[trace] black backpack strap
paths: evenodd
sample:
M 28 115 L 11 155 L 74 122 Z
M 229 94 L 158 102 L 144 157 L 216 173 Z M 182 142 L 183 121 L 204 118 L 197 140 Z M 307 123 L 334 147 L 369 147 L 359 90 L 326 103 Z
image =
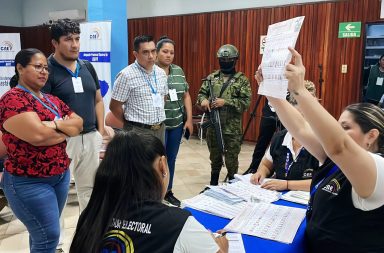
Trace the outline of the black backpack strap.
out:
M 100 89 L 100 86 L 97 74 L 93 66 L 89 61 L 85 60 L 80 60 L 78 61 L 82 61 L 88 70 L 91 74 L 95 82 L 97 89 Z

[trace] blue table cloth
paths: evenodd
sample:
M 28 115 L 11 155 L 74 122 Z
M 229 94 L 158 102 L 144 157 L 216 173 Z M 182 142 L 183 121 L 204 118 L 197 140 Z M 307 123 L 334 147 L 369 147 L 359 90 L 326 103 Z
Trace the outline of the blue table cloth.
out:
M 304 239 L 305 229 L 306 223 L 304 219 L 299 228 L 292 244 L 288 244 L 282 243 L 275 241 L 264 239 L 258 237 L 246 235 L 242 235 L 244 245 L 246 252 L 269 253 L 305 253 L 305 248 Z M 225 227 L 231 220 L 223 218 L 213 215 L 209 214 L 190 208 L 185 208 L 190 211 L 195 218 L 208 229 L 214 232 Z M 284 200 L 280 200 L 272 204 L 301 208 L 305 209 L 306 206 L 290 202 Z

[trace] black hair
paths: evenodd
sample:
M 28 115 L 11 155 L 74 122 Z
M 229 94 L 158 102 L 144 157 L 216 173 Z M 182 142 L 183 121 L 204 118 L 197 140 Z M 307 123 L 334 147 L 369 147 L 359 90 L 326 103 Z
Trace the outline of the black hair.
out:
M 379 62 L 384 58 L 384 54 L 380 56 L 379 61 Z
M 105 155 L 98 168 L 92 193 L 89 203 L 79 218 L 76 230 L 70 249 L 70 253 L 85 252 L 100 252 L 101 243 L 112 221 L 113 217 L 125 215 L 128 210 L 139 208 L 146 201 L 162 202 L 163 187 L 162 180 L 158 172 L 154 169 L 153 164 L 156 158 L 160 156 L 165 156 L 165 149 L 161 141 L 152 135 L 139 134 L 131 132 L 122 131 L 116 134 L 107 147 Z
M 155 41 L 153 39 L 153 36 L 149 35 L 139 35 L 134 38 L 134 51 L 139 52 L 141 42 L 142 43 Z
M 384 155 L 384 111 L 379 107 L 373 104 L 369 103 L 358 103 L 347 106 L 345 110 L 351 113 L 355 122 L 359 125 L 361 129 L 364 134 L 368 132 L 373 129 L 377 129 L 379 131 L 379 135 L 377 139 L 378 151 L 376 151 Z
M 169 43 L 173 45 L 174 46 L 175 46 L 175 42 L 167 37 L 165 34 L 163 37 L 162 35 L 159 39 L 159 40 L 156 45 L 156 51 L 159 52 L 161 48 L 162 48 L 165 43 Z
M 69 19 L 59 19 L 55 24 L 54 22 L 50 28 L 51 32 L 51 39 L 53 39 L 58 42 L 61 36 L 66 36 L 71 33 L 74 34 L 80 34 L 80 26 L 78 22 L 73 21 Z
M 19 64 L 23 67 L 25 67 L 30 63 L 33 56 L 37 54 L 42 54 L 44 55 L 41 51 L 35 48 L 26 48 L 28 49 L 23 49 L 18 52 L 15 57 L 15 74 L 10 80 L 10 87 L 13 88 L 17 86 L 19 81 L 19 74 L 17 70 L 17 64 Z

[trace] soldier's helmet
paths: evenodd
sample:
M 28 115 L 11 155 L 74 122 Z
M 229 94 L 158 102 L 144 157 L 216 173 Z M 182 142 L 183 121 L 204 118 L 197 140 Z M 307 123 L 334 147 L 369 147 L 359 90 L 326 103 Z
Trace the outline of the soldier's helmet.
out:
M 239 55 L 238 49 L 234 46 L 230 44 L 226 44 L 226 45 L 221 46 L 217 52 L 217 57 L 220 58 L 235 58 L 237 59 Z

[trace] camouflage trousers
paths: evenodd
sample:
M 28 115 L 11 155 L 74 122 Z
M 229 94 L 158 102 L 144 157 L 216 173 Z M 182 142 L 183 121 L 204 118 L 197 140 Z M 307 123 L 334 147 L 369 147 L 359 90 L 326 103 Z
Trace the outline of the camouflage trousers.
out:
M 230 134 L 223 134 L 224 143 L 226 151 L 225 156 L 225 163 L 227 170 L 229 179 L 233 179 L 238 170 L 239 165 L 238 158 L 241 148 L 241 135 L 234 134 L 228 135 Z M 220 173 L 222 166 L 222 156 L 221 151 L 217 144 L 215 132 L 213 128 L 208 128 L 206 136 L 208 147 L 210 153 L 211 167 L 211 180 L 210 185 L 217 185 L 218 183 Z

